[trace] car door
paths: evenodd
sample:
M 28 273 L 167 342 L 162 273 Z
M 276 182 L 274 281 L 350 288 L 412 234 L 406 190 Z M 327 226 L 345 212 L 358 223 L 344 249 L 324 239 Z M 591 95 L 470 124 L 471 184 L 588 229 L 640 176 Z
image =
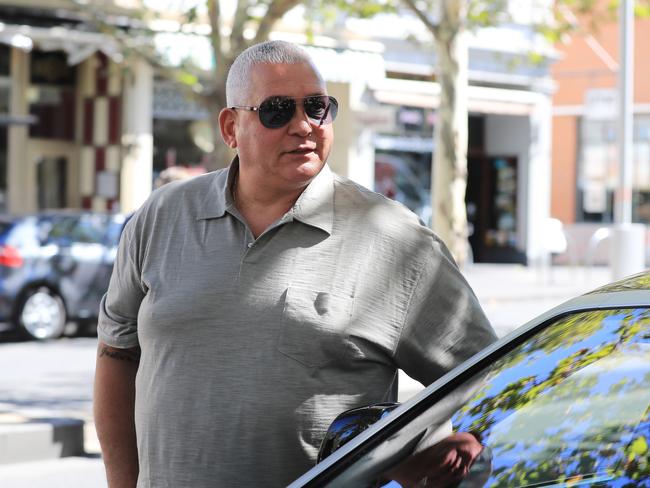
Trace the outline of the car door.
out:
M 570 311 L 529 326 L 508 340 L 503 340 L 401 406 L 292 484 L 291 488 L 307 486 L 382 486 L 399 487 L 386 473 L 403 465 L 426 445 L 435 445 L 450 433 L 468 432 L 480 439 L 484 449 L 459 487 L 568 487 L 577 486 L 612 487 L 650 487 L 650 312 L 647 292 L 625 305 L 614 306 L 615 299 L 625 293 L 588 297 L 592 304 L 602 304 L 594 309 Z

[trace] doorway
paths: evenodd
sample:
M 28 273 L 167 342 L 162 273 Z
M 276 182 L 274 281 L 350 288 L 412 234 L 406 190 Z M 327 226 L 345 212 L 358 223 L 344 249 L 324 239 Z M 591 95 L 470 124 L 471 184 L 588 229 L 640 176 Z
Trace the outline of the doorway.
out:
M 67 188 L 67 170 L 68 162 L 66 158 L 62 157 L 53 158 L 49 157 L 44 157 L 38 160 L 37 167 L 37 200 L 39 210 L 55 208 L 62 208 L 66 207 Z
M 470 234 L 469 240 L 475 262 L 494 263 L 526 263 L 526 254 L 516 248 L 517 232 L 517 195 L 518 161 L 514 156 L 496 157 L 492 156 L 468 156 L 468 176 L 466 197 L 467 215 Z

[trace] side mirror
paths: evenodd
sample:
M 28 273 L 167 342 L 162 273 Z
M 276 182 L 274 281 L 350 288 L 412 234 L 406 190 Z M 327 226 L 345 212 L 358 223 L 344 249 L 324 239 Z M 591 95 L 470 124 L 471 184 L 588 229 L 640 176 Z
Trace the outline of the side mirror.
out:
M 317 458 L 317 463 L 319 463 L 328 456 L 374 424 L 400 405 L 399 403 L 388 402 L 386 403 L 380 403 L 348 410 L 340 414 L 336 418 L 330 425 L 321 444 Z

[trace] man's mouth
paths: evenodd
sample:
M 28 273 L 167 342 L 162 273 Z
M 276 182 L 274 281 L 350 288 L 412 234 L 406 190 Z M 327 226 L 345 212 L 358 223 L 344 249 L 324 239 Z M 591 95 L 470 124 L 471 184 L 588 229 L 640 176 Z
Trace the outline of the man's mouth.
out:
M 313 152 L 315 152 L 316 147 L 300 147 L 287 152 L 291 153 L 289 154 L 307 154 Z

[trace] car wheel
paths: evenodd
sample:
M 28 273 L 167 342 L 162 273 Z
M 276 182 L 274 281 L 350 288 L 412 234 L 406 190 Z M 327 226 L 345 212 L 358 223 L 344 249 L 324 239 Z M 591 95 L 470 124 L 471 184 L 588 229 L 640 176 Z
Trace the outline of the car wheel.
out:
M 60 337 L 64 332 L 66 321 L 66 314 L 65 307 L 62 300 L 58 295 L 47 288 L 43 287 L 28 292 L 19 311 L 18 320 L 21 331 L 31 338 L 41 340 Z

